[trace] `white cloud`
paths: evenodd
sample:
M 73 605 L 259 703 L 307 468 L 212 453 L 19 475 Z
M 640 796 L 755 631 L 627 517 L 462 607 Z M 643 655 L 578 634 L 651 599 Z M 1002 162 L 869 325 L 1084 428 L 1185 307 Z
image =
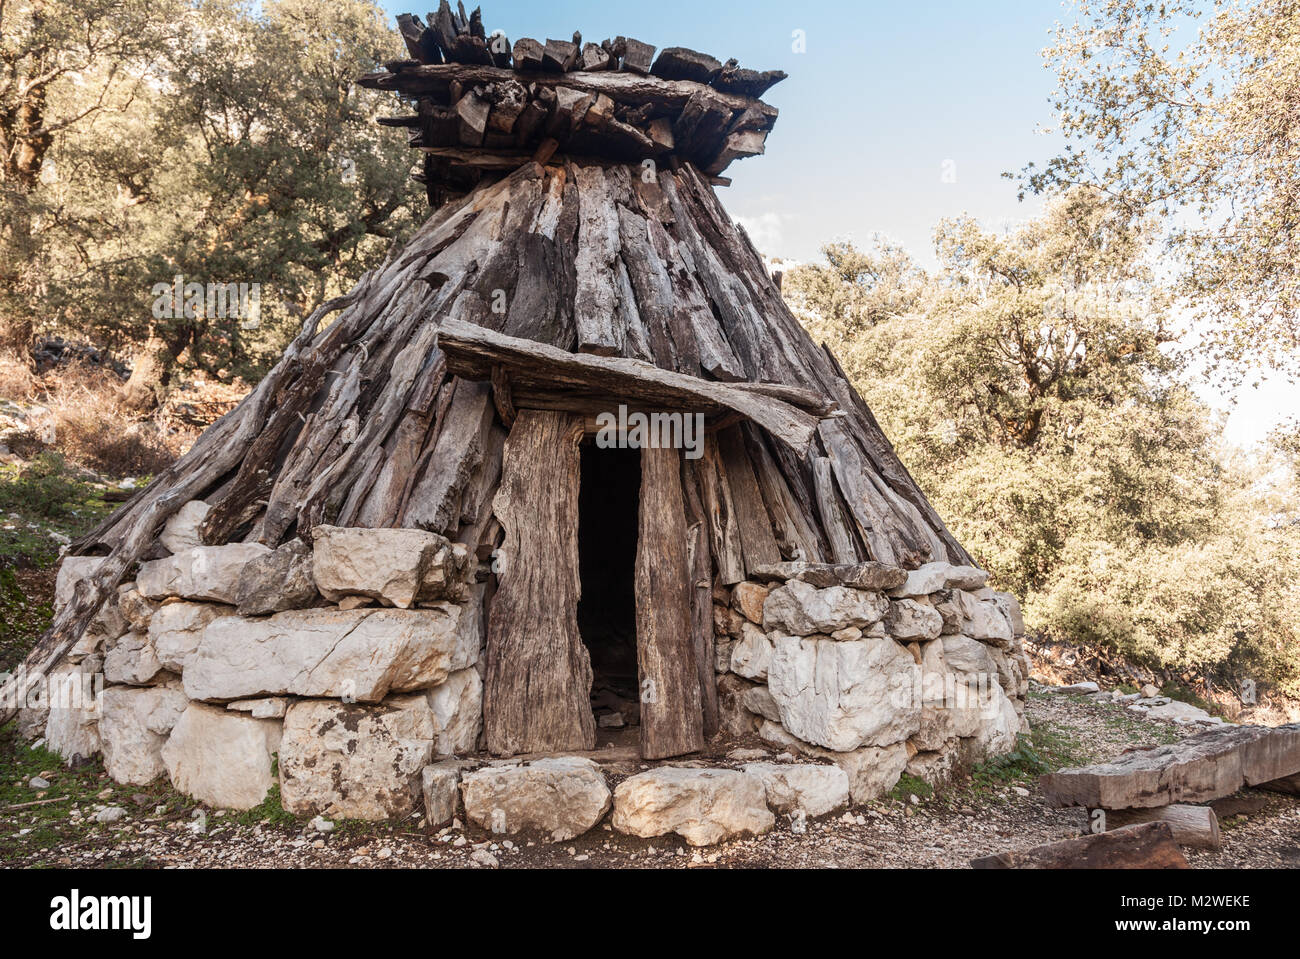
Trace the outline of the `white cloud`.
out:
M 741 225 L 759 251 L 769 256 L 775 255 L 783 240 L 782 224 L 785 217 L 781 214 L 774 211 L 768 211 L 754 217 L 736 216 L 734 220 Z

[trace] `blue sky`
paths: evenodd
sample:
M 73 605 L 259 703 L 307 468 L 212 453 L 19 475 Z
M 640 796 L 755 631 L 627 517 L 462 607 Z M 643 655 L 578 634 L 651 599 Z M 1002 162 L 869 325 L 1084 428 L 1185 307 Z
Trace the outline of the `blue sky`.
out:
M 734 183 L 718 192 L 730 213 L 744 224 L 761 250 L 772 257 L 808 261 L 831 239 L 865 240 L 876 231 L 902 243 L 922 264 L 933 265 L 932 230 L 941 218 L 968 213 L 990 228 L 1005 228 L 1037 213 L 1037 200 L 1018 201 L 1016 183 L 1001 176 L 1050 157 L 1061 141 L 1037 131 L 1051 125 L 1050 95 L 1054 79 L 1039 57 L 1056 21 L 1067 16 L 1059 0 L 925 0 L 918 2 L 775 2 L 771 0 L 644 0 L 634 3 L 591 0 L 494 0 L 483 5 L 486 30 L 503 29 L 512 42 L 520 37 L 568 39 L 575 29 L 592 42 L 622 34 L 662 47 L 683 45 L 758 69 L 784 69 L 790 76 L 763 97 L 781 110 L 765 156 L 739 161 L 727 170 Z M 1245 446 L 1263 438 L 1276 421 L 1300 406 L 1300 391 L 1275 381 L 1237 393 L 1235 406 L 1211 387 L 1199 390 L 1206 401 L 1230 412 L 1228 438 Z M 404 0 L 380 0 L 388 13 L 425 12 L 430 0 L 413 6 Z M 805 52 L 795 52 L 792 36 L 797 29 L 805 35 Z

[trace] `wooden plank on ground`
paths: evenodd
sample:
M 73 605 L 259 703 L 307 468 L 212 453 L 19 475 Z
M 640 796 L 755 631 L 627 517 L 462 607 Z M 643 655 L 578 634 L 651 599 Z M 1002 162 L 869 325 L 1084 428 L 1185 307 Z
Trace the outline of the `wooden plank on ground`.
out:
M 1117 810 L 1095 810 L 1090 813 L 1090 822 L 1098 815 L 1104 816 L 1105 829 L 1110 830 L 1145 822 L 1165 822 L 1170 826 L 1176 843 L 1181 846 L 1214 850 L 1219 850 L 1222 844 L 1218 819 L 1214 809 L 1209 806 L 1173 804 L 1168 806 L 1139 809 Z
M 483 704 L 487 749 L 500 756 L 528 752 L 595 748 L 595 723 L 589 700 L 593 674 L 577 625 L 577 604 L 580 593 L 578 551 L 579 440 L 582 434 L 582 418 L 566 413 L 521 411 L 506 441 L 501 481 L 492 510 L 504 528 L 498 588 L 493 598 L 487 630 L 487 657 Z
M 1163 822 L 1152 822 L 1048 844 L 1021 851 L 1011 851 L 972 860 L 971 867 L 977 869 L 1186 869 L 1190 867 L 1174 840 L 1170 824 Z

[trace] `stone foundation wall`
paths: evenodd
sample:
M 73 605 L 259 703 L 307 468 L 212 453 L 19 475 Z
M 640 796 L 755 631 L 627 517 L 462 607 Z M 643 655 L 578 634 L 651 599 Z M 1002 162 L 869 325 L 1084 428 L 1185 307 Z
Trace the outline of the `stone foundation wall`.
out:
M 955 770 L 1012 749 L 1022 728 L 1029 671 L 1019 605 L 1013 596 L 988 589 L 985 571 L 936 562 L 911 572 L 876 564 L 845 566 L 785 563 L 757 571 L 757 579 L 714 591 L 714 633 L 722 724 L 732 735 L 758 735 L 772 744 L 836 763 L 848 773 L 853 801 L 864 802 L 892 789 L 904 772 L 934 784 L 950 778 Z
M 467 548 L 427 531 L 317 528 L 312 546 L 296 541 L 274 550 L 255 544 L 196 546 L 195 530 L 207 510 L 192 502 L 170 522 L 162 540 L 174 553 L 142 564 L 135 582 L 123 585 L 74 649 L 55 679 L 75 695 L 52 694 L 43 729 L 48 747 L 70 761 L 100 753 L 111 779 L 142 785 L 165 775 L 179 791 L 217 808 L 248 809 L 261 804 L 278 782 L 283 807 L 294 814 L 377 819 L 407 816 L 422 804 L 421 770 L 438 759 L 476 751 L 482 726 L 483 599 Z M 59 570 L 55 604 L 67 603 L 76 584 L 103 560 L 70 556 Z
M 119 783 L 145 784 L 165 775 L 176 789 L 215 808 L 248 809 L 263 803 L 277 784 L 283 808 L 297 815 L 369 819 L 404 817 L 423 805 L 431 826 L 462 814 L 487 829 L 575 835 L 613 810 L 614 827 L 639 835 L 662 825 L 641 800 L 671 794 L 686 808 L 740 805 L 727 835 L 772 823 L 770 813 L 819 815 L 848 801 L 865 802 L 889 790 L 904 772 L 938 783 L 960 766 L 1011 749 L 1021 727 L 1028 672 L 1018 606 L 1013 597 L 988 590 L 981 570 L 935 563 L 912 572 L 876 564 L 841 566 L 786 563 L 755 571 L 753 580 L 715 591 L 716 669 L 724 731 L 735 737 L 756 735 L 801 763 L 642 776 L 611 794 L 588 760 L 519 762 L 466 758 L 481 748 L 484 648 L 483 591 L 468 549 L 433 533 L 406 529 L 317 529 L 311 546 L 297 541 L 274 550 L 255 544 L 195 545 L 203 504 L 189 504 L 169 523 L 163 539 L 172 554 L 143 563 L 134 582 L 121 587 L 52 679 L 78 696 L 59 698 L 36 723 L 50 748 L 68 760 L 101 754 L 108 774 Z M 59 570 L 56 603 L 62 605 L 102 559 L 71 556 Z M 573 802 L 559 812 L 537 797 L 551 793 L 557 776 Z

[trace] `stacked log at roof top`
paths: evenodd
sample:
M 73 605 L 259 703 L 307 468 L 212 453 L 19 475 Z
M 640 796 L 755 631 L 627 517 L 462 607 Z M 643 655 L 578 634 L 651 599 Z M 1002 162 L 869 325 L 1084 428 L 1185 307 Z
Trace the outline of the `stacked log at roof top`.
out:
M 443 0 L 426 24 L 412 14 L 398 15 L 398 24 L 411 58 L 386 64 L 385 70 L 362 77 L 362 86 L 397 92 L 414 103 L 415 113 L 380 119 L 386 125 L 411 129 L 410 145 L 426 152 L 424 168 L 416 177 L 426 184 L 430 204 L 435 207 L 472 189 L 487 174 L 508 172 L 533 159 L 544 162 L 557 153 L 625 161 L 690 162 L 720 185 L 730 182 L 721 175 L 735 159 L 761 154 L 778 111 L 758 98 L 787 75 L 780 71 L 755 71 L 684 47 L 657 48 L 627 36 L 587 43 L 576 31 L 569 40 L 523 38 L 511 44 L 502 31 L 487 35 L 479 8 L 470 13 Z

